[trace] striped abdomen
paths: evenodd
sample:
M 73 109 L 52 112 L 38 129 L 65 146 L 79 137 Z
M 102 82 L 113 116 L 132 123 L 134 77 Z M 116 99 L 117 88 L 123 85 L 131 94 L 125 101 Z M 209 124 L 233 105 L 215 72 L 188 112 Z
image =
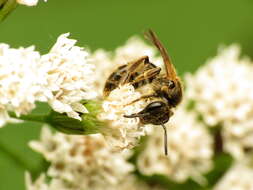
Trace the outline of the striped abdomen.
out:
M 152 82 L 152 81 L 155 77 L 146 78 L 145 80 L 142 80 L 138 82 L 135 82 L 135 79 L 146 71 L 157 67 L 153 64 L 149 62 L 150 63 L 144 63 L 139 66 L 138 67 L 138 68 L 133 71 L 129 71 L 129 64 L 126 64 L 119 67 L 109 76 L 105 84 L 104 91 L 104 96 L 108 96 L 112 90 L 116 89 L 119 85 L 123 85 L 129 83 L 130 83 L 136 88 L 140 87 L 144 85 Z M 129 79 L 125 80 L 126 76 L 127 78 Z M 127 74 L 128 75 L 130 76 L 127 77 Z

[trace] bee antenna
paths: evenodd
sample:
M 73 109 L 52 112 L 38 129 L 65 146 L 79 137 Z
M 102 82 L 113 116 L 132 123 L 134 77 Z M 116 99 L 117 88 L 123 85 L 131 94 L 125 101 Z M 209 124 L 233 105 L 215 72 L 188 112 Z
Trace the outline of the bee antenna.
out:
M 168 154 L 167 141 L 167 132 L 166 127 L 163 123 L 161 126 L 163 127 L 164 131 L 164 150 L 166 157 Z
M 169 56 L 167 51 L 163 45 L 160 41 L 155 33 L 150 29 L 146 32 L 144 32 L 144 37 L 155 45 L 161 54 L 162 57 L 165 65 L 166 70 L 166 74 L 168 78 L 173 79 L 177 78 L 176 77 L 176 72 L 171 60 L 170 56 Z

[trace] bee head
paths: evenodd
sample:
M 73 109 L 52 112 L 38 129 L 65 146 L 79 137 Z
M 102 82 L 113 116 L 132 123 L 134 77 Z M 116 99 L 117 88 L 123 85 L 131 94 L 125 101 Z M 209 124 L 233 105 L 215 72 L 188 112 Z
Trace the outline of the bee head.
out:
M 154 101 L 146 106 L 143 110 L 138 113 L 133 114 L 129 115 L 124 115 L 124 117 L 129 118 L 133 118 L 137 117 L 140 119 L 141 123 L 146 124 L 160 125 L 166 123 L 173 114 L 166 103 L 162 101 Z

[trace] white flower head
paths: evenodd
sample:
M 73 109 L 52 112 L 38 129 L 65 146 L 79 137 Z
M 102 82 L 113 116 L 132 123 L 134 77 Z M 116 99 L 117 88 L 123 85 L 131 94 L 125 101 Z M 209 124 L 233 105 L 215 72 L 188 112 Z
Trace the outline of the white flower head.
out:
M 185 182 L 189 177 L 202 184 L 205 183 L 205 179 L 201 175 L 212 168 L 212 158 L 213 152 L 212 147 L 213 141 L 207 130 L 196 118 L 194 114 L 186 111 L 182 104 L 181 104 L 175 113 L 168 123 L 166 124 L 168 137 L 167 136 L 168 155 L 164 155 L 164 148 L 163 129 L 159 126 L 154 127 L 154 131 L 147 140 L 146 147 L 138 158 L 137 165 L 141 173 L 146 175 L 161 174 L 165 175 L 178 182 Z
M 85 190 L 108 190 L 136 190 L 163 190 L 165 189 L 157 185 L 153 185 L 151 186 L 143 181 L 140 181 L 136 176 L 132 175 L 128 175 L 119 184 L 115 185 L 107 184 L 104 186 L 100 186 L 94 187 L 91 183 L 91 186 L 86 187 Z M 25 173 L 25 177 L 26 189 L 29 190 L 73 190 L 73 188 L 76 188 L 70 185 L 66 185 L 62 180 L 55 178 L 48 184 L 46 181 L 46 174 L 41 174 L 33 183 L 29 173 Z
M 186 77 L 187 87 L 186 93 L 188 97 L 194 100 L 196 104 L 195 109 L 202 115 L 204 120 L 208 125 L 213 126 L 219 124 L 223 124 L 222 133 L 225 151 L 231 153 L 235 158 L 240 159 L 244 156 L 248 148 L 253 148 L 253 113 L 252 109 L 253 105 L 253 66 L 248 58 L 240 58 L 240 48 L 236 45 L 231 45 L 225 49 L 221 49 L 216 57 L 208 61 L 208 63 L 202 67 L 193 75 L 189 75 Z
M 109 143 L 117 149 L 131 148 L 137 144 L 140 137 L 146 135 L 149 129 L 148 127 L 141 124 L 138 118 L 125 118 L 124 115 L 128 115 L 139 112 L 146 107 L 148 100 L 141 100 L 131 104 L 129 104 L 143 95 L 140 92 L 136 91 L 132 85 L 124 85 L 112 91 L 108 97 L 103 103 L 102 107 L 103 109 L 99 117 L 100 120 L 107 122 L 108 128 L 104 132 L 105 137 Z
M 16 113 L 16 115 L 25 114 L 30 112 L 35 106 L 35 102 L 41 95 L 41 90 L 40 86 L 45 82 L 45 78 L 38 68 L 39 67 L 38 63 L 40 58 L 40 54 L 34 50 L 33 46 L 26 48 L 21 48 L 23 47 L 17 49 L 11 48 L 6 44 L 0 44 L 0 100 L 1 120 L 1 124 L 5 123 L 3 118 L 8 118 L 7 111 L 11 111 Z
M 69 34 L 67 33 L 59 36 L 56 43 L 52 48 L 48 54 L 42 56 L 41 63 L 46 73 L 47 83 L 44 87 L 44 93 L 49 103 L 55 111 L 62 113 L 66 112 L 68 116 L 77 119 L 82 120 L 76 111 L 86 113 L 87 109 L 82 105 L 78 103 L 80 100 L 93 98 L 96 96 L 96 92 L 94 90 L 94 65 L 88 63 L 88 53 L 81 48 L 77 46 L 75 46 L 76 40 L 68 39 Z
M 221 122 L 224 122 L 230 120 L 237 120 L 242 121 L 248 118 L 253 104 L 253 83 L 251 82 L 253 78 L 253 68 L 248 58 L 240 59 L 240 48 L 236 45 L 231 45 L 225 49 L 221 49 L 216 57 L 208 61 L 206 65 L 202 66 L 194 75 L 188 75 L 185 80 L 188 88 L 187 92 L 187 96 L 196 101 L 196 108 L 203 116 L 205 122 L 211 126 L 216 125 Z
M 113 62 L 111 53 L 108 52 L 102 49 L 98 49 L 91 55 L 90 60 L 95 66 L 94 79 L 95 83 L 95 87 L 97 90 L 99 95 L 102 96 L 103 92 L 104 84 L 105 86 L 106 81 L 112 72 L 117 69 L 118 65 Z M 124 62 L 120 63 L 123 64 L 124 64 Z
M 115 187 L 123 181 L 133 169 L 133 165 L 126 161 L 130 154 L 125 152 L 125 154 L 114 152 L 106 143 L 102 135 L 79 136 L 73 135 L 65 135 L 61 133 L 52 134 L 48 128 L 44 127 L 42 132 L 40 141 L 34 141 L 30 142 L 30 146 L 35 150 L 43 154 L 43 155 L 51 164 L 47 173 L 48 176 L 53 177 L 49 185 L 50 189 L 57 189 L 57 188 L 50 188 L 57 185 L 59 189 L 88 189 L 97 190 L 108 189 Z
M 17 3 L 28 6 L 36 6 L 38 2 L 38 0 L 17 0 Z M 43 1 L 47 2 L 47 0 L 45 0 Z
M 0 44 L 0 126 L 4 125 L 9 119 L 8 112 L 14 112 L 18 116 L 29 113 L 33 109 L 35 108 L 35 102 L 40 101 L 49 103 L 54 110 L 61 113 L 66 113 L 70 117 L 81 120 L 81 119 L 78 113 L 86 113 L 89 111 L 79 101 L 96 97 L 96 93 L 94 87 L 94 65 L 88 63 L 88 53 L 78 46 L 75 46 L 76 40 L 69 39 L 67 38 L 69 34 L 60 35 L 56 43 L 52 48 L 49 53 L 42 56 L 37 52 L 35 51 L 33 46 L 26 48 L 19 48 L 17 49 L 11 48 L 6 44 Z
M 236 121 L 227 121 L 223 127 L 222 132 L 221 130 L 224 143 L 224 150 L 229 153 L 235 158 L 239 160 L 243 159 L 247 154 L 249 151 L 253 149 L 253 119 L 249 118 L 248 120 L 238 122 Z
M 253 189 L 253 185 L 252 181 L 253 177 L 253 173 L 252 160 L 248 159 L 250 158 L 246 158 L 244 159 L 239 161 L 234 164 L 220 180 L 216 186 L 215 185 L 214 190 L 249 190 Z

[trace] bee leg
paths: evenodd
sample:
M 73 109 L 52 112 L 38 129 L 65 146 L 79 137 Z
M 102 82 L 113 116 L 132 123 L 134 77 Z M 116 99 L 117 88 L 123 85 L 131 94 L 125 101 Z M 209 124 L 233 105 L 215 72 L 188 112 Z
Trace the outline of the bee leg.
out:
M 148 94 L 150 95 L 146 95 L 139 97 L 141 98 L 136 99 L 129 103 L 124 106 L 126 106 L 130 105 L 140 100 L 154 97 L 158 97 L 157 96 L 156 94 Z
M 149 59 L 148 56 L 144 56 L 132 62 L 128 63 L 129 67 L 127 70 L 128 72 L 121 80 L 120 84 L 124 84 L 128 83 L 130 79 L 132 74 L 136 71 L 140 64 L 143 63 L 144 60 L 144 63 L 149 63 Z
M 142 74 L 138 76 L 135 80 L 130 83 L 132 85 L 134 85 L 146 80 L 147 80 L 154 77 L 160 73 L 161 69 L 162 68 L 157 67 L 146 71 Z M 142 99 L 145 99 L 153 97 L 157 97 L 156 93 L 151 94 L 142 96 L 139 98 L 125 105 L 129 105 L 138 101 Z

